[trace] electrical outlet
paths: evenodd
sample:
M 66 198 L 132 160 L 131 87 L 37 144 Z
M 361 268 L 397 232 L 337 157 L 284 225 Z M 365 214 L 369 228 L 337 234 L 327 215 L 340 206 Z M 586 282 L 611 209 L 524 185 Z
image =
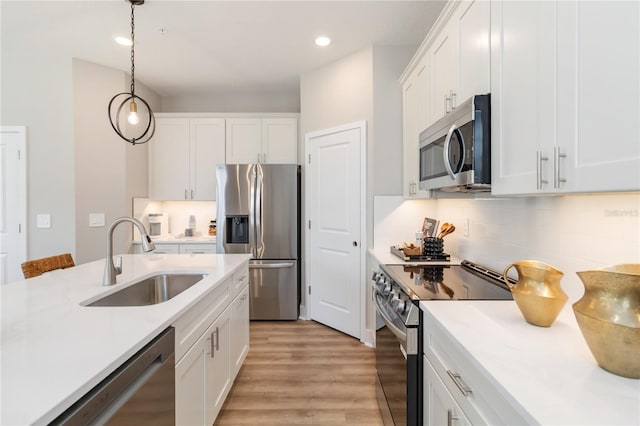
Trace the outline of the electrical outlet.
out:
M 103 213 L 90 213 L 89 216 L 89 227 L 104 227 L 105 225 L 105 214 Z
M 37 228 L 50 228 L 51 226 L 51 218 L 50 214 L 37 214 L 36 219 L 36 224 Z
M 469 237 L 470 235 L 470 223 L 469 218 L 466 218 L 465 222 L 464 220 L 463 228 L 464 226 L 463 233 L 464 237 Z

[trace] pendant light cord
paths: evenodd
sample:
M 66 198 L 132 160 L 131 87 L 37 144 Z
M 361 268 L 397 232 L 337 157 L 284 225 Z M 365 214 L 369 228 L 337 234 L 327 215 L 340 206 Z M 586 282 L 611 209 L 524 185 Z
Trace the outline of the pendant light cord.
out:
M 132 1 L 131 6 L 131 43 L 132 41 L 131 48 L 131 95 L 134 96 L 135 94 L 135 69 L 134 56 L 135 38 L 135 34 L 134 30 L 135 28 L 134 11 L 135 5 Z

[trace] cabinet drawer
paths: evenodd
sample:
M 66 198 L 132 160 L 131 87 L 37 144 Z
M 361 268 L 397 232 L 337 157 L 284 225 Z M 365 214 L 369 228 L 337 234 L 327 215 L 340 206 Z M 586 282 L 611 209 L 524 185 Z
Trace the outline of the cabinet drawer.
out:
M 198 339 L 217 316 L 220 315 L 231 301 L 231 291 L 233 279 L 229 277 L 191 308 L 181 317 L 174 322 L 176 338 L 176 361 L 177 363 L 188 350 Z
M 202 254 L 207 253 L 211 253 L 216 254 L 216 244 L 211 244 L 193 243 L 191 244 L 180 244 L 180 253 Z
M 245 266 L 233 273 L 233 288 L 232 293 L 234 297 L 238 295 L 242 290 L 248 286 L 249 279 L 248 278 L 248 265 Z
M 522 417 L 513 405 L 515 402 L 492 382 L 485 371 L 479 367 L 471 355 L 448 333 L 441 326 L 429 313 L 425 313 L 424 353 L 427 358 L 452 395 L 472 424 L 529 424 L 528 420 Z

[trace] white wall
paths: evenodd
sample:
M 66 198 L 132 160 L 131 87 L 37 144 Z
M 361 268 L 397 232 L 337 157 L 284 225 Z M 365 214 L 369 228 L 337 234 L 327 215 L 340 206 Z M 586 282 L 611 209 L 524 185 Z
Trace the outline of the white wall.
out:
M 362 120 L 367 121 L 367 130 L 366 211 L 367 247 L 371 247 L 373 236 L 373 197 L 377 194 L 393 194 L 401 191 L 401 177 L 391 171 L 402 168 L 402 147 L 401 88 L 398 79 L 414 51 L 416 46 L 371 46 L 354 53 L 322 68 L 302 75 L 300 81 L 301 105 L 301 133 L 303 140 L 306 133 L 325 129 Z M 367 318 L 372 318 L 371 307 L 367 306 Z M 306 158 L 307 146 L 299 151 L 305 155 L 300 160 Z M 366 324 L 366 328 L 371 329 L 374 324 Z M 366 300 L 370 300 L 370 295 L 366 294 Z M 306 303 L 304 293 L 302 303 Z
M 164 96 L 161 100 L 161 112 L 211 112 L 244 113 L 266 112 L 271 113 L 300 112 L 300 94 L 298 89 L 287 93 L 251 93 L 235 92 L 211 94 L 187 94 L 179 96 Z
M 40 37 L 22 37 L 21 33 L 3 32 L 1 41 L 0 122 L 2 126 L 27 126 L 27 206 L 28 212 L 27 235 L 27 258 L 32 259 L 68 252 L 75 256 L 75 191 L 73 127 L 73 101 L 72 62 L 70 57 L 39 48 Z M 51 214 L 51 228 L 45 229 L 36 228 L 36 216 L 39 212 Z M 4 28 L 9 15 L 6 9 L 11 5 L 3 5 L 0 25 Z
M 111 128 L 106 111 L 110 99 L 117 93 L 123 92 L 129 89 L 129 77 L 125 72 L 85 61 L 73 59 L 73 70 L 75 162 L 76 263 L 84 263 L 105 257 L 106 232 L 110 223 L 119 217 L 131 215 L 133 196 L 146 196 L 148 191 L 147 144 L 131 145 L 122 140 Z M 114 253 L 129 253 L 132 225 L 121 225 L 115 230 L 113 242 Z M 153 110 L 158 104 L 159 97 L 137 82 L 136 93 L 150 103 Z M 89 227 L 89 213 L 105 213 L 105 227 Z M 139 107 L 140 113 L 144 111 L 143 107 Z

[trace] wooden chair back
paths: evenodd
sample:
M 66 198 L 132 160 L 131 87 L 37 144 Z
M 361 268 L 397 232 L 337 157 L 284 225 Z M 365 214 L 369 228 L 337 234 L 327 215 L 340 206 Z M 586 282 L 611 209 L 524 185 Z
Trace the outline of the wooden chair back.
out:
M 43 274 L 43 273 L 58 269 L 62 269 L 75 266 L 73 259 L 70 253 L 64 253 L 64 254 L 28 261 L 21 264 L 24 277 L 29 278 L 35 277 Z

